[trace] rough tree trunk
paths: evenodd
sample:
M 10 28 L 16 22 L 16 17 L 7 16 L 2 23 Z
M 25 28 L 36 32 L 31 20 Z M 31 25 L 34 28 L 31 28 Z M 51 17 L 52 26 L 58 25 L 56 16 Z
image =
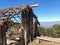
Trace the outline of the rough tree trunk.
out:
M 1 23 L 0 26 L 0 45 L 6 45 L 6 31 L 8 28 L 6 27 L 8 27 L 7 23 L 3 22 L 5 23 Z M 1 26 L 1 24 L 2 24 L 2 25 Z

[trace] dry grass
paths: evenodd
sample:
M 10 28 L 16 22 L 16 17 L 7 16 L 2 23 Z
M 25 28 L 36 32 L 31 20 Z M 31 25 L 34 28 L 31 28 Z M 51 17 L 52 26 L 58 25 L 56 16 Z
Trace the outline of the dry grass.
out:
M 44 41 L 43 41 L 38 45 L 60 45 L 59 43 L 50 42 Z

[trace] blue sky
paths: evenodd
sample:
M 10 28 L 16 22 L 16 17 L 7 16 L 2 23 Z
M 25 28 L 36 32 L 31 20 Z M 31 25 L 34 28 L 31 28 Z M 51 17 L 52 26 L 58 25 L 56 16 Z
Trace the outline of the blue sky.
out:
M 35 15 L 37 16 L 39 21 L 48 21 L 46 22 L 51 21 L 60 21 L 60 0 L 0 0 L 0 8 L 6 8 L 16 6 L 29 4 L 39 4 L 39 7 L 33 8 Z

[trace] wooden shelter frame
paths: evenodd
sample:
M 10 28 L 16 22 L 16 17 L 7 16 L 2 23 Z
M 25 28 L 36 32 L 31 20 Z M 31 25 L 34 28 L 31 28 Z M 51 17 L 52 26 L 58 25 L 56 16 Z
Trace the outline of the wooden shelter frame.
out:
M 27 5 L 14 7 L 4 9 L 0 9 L 0 14 L 2 14 L 7 17 L 8 17 L 8 20 L 12 18 L 12 17 L 17 21 L 13 16 L 17 15 L 19 17 L 17 14 L 20 14 L 21 16 L 21 23 L 20 24 L 22 32 L 21 39 L 21 45 L 28 45 L 29 42 L 33 40 L 34 37 L 33 32 L 33 17 L 36 21 L 37 22 L 38 22 L 37 17 L 36 19 L 36 15 L 34 15 L 32 8 L 35 7 L 39 6 L 37 4 L 33 4 L 31 5 Z M 37 31 L 37 23 L 36 24 L 35 28 Z M 3 42 L 2 41 L 2 43 L 3 43 Z M 5 45 L 6 45 L 6 44 L 5 43 Z

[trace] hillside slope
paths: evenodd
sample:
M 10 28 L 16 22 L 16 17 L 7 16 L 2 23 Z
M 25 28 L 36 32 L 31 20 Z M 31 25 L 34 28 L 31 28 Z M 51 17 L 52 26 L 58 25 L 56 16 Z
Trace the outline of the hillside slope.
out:
M 60 26 L 60 21 L 54 21 L 50 22 L 40 22 L 40 26 L 46 27 L 47 28 L 51 27 L 55 24 L 59 24 Z

